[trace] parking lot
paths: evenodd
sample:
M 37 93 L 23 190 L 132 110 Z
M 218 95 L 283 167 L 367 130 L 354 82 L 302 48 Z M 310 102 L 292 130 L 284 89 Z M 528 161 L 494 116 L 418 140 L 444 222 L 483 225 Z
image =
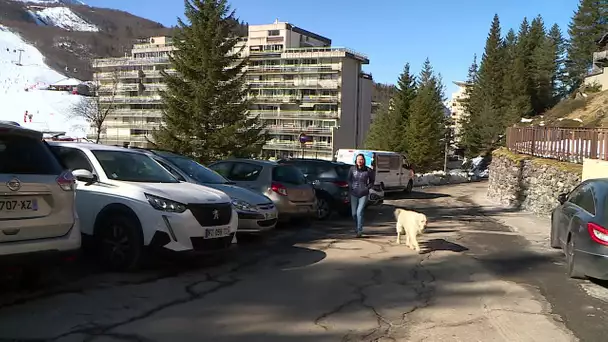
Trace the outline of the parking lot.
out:
M 283 341 L 390 341 L 425 341 L 431 333 L 434 341 L 548 341 L 573 341 L 575 335 L 585 341 L 600 341 L 602 323 L 606 318 L 607 304 L 583 291 L 581 284 L 601 288 L 601 284 L 568 280 L 564 274 L 560 254 L 525 239 L 501 222 L 501 217 L 509 220 L 507 211 L 483 209 L 473 204 L 472 199 L 483 191 L 484 183 L 423 189 L 403 198 L 392 196 L 384 206 L 369 209 L 367 235 L 361 239 L 354 238 L 351 221 L 340 219 L 306 225 L 282 227 L 264 237 L 239 239 L 238 247 L 226 255 L 197 260 L 155 261 L 137 273 L 103 273 L 84 261 L 50 274 L 46 285 L 39 289 L 4 292 L 0 298 L 0 338 L 7 340 L 85 341 Z M 428 231 L 422 239 L 423 252 L 419 255 L 402 245 L 395 245 L 393 205 L 423 211 L 430 217 Z

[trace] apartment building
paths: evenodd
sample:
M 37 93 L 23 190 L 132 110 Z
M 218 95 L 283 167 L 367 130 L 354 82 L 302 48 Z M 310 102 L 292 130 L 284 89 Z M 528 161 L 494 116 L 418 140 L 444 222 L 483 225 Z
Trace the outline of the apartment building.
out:
M 584 81 L 586 85 L 592 86 L 597 84 L 601 86 L 603 90 L 608 90 L 608 31 L 596 42 L 599 50 L 593 53 L 593 65 L 591 71 Z
M 372 108 L 371 98 L 373 82 L 371 75 L 363 72 L 362 66 L 369 63 L 369 59 L 361 54 L 345 48 L 331 47 L 331 40 L 288 23 L 276 21 L 267 25 L 250 25 L 248 35 L 235 47 L 251 60 L 246 70 L 250 88 L 249 99 L 251 103 L 249 115 L 258 117 L 266 123 L 271 139 L 263 148 L 263 154 L 268 158 L 307 157 L 331 159 L 336 149 L 360 147 L 369 128 Z M 167 55 L 174 50 L 169 37 L 154 37 L 134 45 L 130 57 L 99 59 L 94 62 L 95 77 L 100 83 L 100 100 L 105 101 L 114 101 L 118 106 L 106 120 L 102 141 L 107 144 L 145 146 L 152 140 L 151 132 L 161 124 L 161 102 L 157 90 L 162 88 L 161 69 L 170 72 Z M 114 88 L 118 94 L 112 97 Z
M 463 120 L 467 114 L 465 110 L 464 103 L 463 101 L 467 98 L 466 92 L 466 88 L 468 85 L 468 83 L 460 81 L 453 81 L 454 84 L 458 86 L 458 89 L 453 93 L 451 98 L 448 102 L 447 107 L 450 113 L 451 124 L 451 128 L 454 133 L 454 141 L 456 145 L 458 145 L 462 131 Z

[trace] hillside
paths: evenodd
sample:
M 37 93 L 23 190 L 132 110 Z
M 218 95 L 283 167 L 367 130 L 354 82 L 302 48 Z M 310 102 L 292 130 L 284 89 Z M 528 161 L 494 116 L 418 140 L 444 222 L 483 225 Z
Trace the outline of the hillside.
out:
M 593 93 L 587 94 L 587 97 L 579 97 L 572 99 L 567 99 L 562 101 L 542 116 L 532 119 L 523 119 L 519 126 L 533 126 L 540 125 L 550 127 L 601 127 L 608 128 L 608 90 L 597 93 Z
M 68 76 L 80 79 L 91 79 L 89 60 L 94 57 L 117 57 L 129 52 L 134 40 L 138 38 L 160 35 L 170 34 L 170 29 L 156 22 L 136 16 L 126 12 L 117 10 L 91 7 L 79 4 L 81 2 L 73 0 L 39 0 L 26 2 L 22 1 L 0 0 L 0 24 L 5 26 L 18 33 L 26 40 L 39 49 L 46 58 L 46 64 Z

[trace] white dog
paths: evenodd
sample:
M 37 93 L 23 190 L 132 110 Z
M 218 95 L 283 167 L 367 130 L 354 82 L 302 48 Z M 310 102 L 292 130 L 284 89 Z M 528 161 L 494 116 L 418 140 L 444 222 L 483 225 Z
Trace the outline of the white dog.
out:
M 401 244 L 401 235 L 406 235 L 406 246 L 413 249 L 418 252 L 420 251 L 419 244 L 417 238 L 418 235 L 422 234 L 427 224 L 427 218 L 424 214 L 413 211 L 398 208 L 393 212 L 397 221 L 396 226 L 397 238 L 396 243 Z

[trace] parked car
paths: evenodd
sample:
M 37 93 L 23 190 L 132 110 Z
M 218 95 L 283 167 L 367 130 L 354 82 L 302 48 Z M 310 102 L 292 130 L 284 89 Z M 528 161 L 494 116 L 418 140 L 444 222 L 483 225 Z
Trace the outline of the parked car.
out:
M 232 203 L 235 208 L 239 218 L 238 228 L 238 232 L 255 233 L 263 232 L 275 228 L 278 218 L 278 212 L 272 200 L 262 194 L 234 185 L 234 182 L 229 181 L 218 173 L 204 166 L 189 158 L 169 152 L 156 150 L 140 150 L 148 154 L 169 171 L 180 181 L 199 184 L 219 190 L 227 194 L 232 199 Z
M 273 201 L 279 212 L 279 220 L 286 220 L 296 217 L 302 217 L 309 218 L 316 217 L 316 199 L 314 187 L 306 179 L 300 170 L 290 165 L 282 165 L 272 161 L 245 159 L 233 159 L 212 163 L 208 167 L 239 186 L 261 193 Z
M 566 259 L 567 273 L 569 277 L 576 278 L 590 277 L 600 279 L 608 280 L 608 178 L 602 179 L 592 179 L 584 181 L 568 194 L 561 194 L 557 197 L 560 204 L 552 211 L 550 241 L 551 247 L 564 249 Z
M 174 176 L 146 154 L 125 148 L 86 143 L 50 142 L 52 148 L 77 179 L 77 211 L 81 220 L 81 230 L 104 265 L 115 270 L 127 270 L 139 267 L 144 249 L 158 249 L 176 252 L 212 252 L 230 247 L 236 233 L 238 220 L 229 197 L 220 191 L 199 185 L 180 182 Z
M 350 199 L 347 178 L 351 165 L 343 163 L 317 159 L 294 158 L 280 161 L 278 162 L 283 165 L 292 165 L 299 169 L 314 186 L 317 198 L 317 218 L 323 220 L 329 218 L 334 211 L 346 217 L 351 214 Z M 370 193 L 368 205 L 378 204 L 383 202 L 384 197 L 384 192 L 378 184 Z
M 0 231 L 0 263 L 11 266 L 26 265 L 30 266 L 34 263 L 60 260 L 65 256 L 71 258 L 78 253 L 81 246 L 80 222 L 75 207 L 75 181 L 73 175 L 62 166 L 46 143 L 42 139 L 42 133 L 7 122 L 0 124 Z

